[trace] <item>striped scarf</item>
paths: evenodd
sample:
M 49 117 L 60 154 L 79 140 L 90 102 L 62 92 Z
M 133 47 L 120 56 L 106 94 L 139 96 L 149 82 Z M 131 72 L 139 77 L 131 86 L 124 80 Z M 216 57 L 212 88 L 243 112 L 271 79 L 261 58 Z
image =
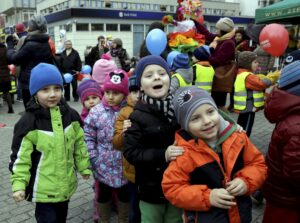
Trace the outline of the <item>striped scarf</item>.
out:
M 142 101 L 148 104 L 153 105 L 157 107 L 159 111 L 163 112 L 163 114 L 167 117 L 169 122 L 171 123 L 173 121 L 174 115 L 174 108 L 172 100 L 173 99 L 173 95 L 169 92 L 167 97 L 165 98 L 167 99 L 161 100 L 152 98 L 147 95 L 143 93 L 142 94 Z

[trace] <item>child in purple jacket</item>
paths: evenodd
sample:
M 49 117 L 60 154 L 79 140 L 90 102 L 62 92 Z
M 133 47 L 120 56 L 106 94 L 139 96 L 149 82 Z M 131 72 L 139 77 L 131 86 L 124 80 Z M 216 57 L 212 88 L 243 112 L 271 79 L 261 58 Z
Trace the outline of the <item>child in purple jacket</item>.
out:
M 128 78 L 125 71 L 119 69 L 108 74 L 105 78 L 103 88 L 104 94 L 101 103 L 92 108 L 85 120 L 84 130 L 85 134 L 85 140 L 87 144 L 89 154 L 94 176 L 99 185 L 99 189 L 101 192 L 98 197 L 98 202 L 100 222 L 109 222 L 110 216 L 112 192 L 115 188 L 118 196 L 118 213 L 119 223 L 128 223 L 128 190 L 127 181 L 123 175 L 122 170 L 122 153 L 114 149 L 112 142 L 114 131 L 114 124 L 122 103 L 126 102 L 126 97 L 128 94 Z

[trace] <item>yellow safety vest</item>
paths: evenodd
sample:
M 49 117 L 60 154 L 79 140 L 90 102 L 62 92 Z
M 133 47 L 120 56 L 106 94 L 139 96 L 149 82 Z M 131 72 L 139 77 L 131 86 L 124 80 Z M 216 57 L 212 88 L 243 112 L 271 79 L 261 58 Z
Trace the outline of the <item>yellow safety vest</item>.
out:
M 191 82 L 190 84 L 186 83 L 186 82 L 182 76 L 178 73 L 176 73 L 171 76 L 173 77 L 174 76 L 178 79 L 179 83 L 179 87 L 190 86 L 193 84 Z
M 17 89 L 16 88 L 16 82 L 15 81 L 11 81 L 11 91 L 10 89 L 9 93 L 16 93 Z M 0 96 L 1 96 L 3 92 L 0 92 Z
M 252 73 L 250 72 L 243 72 L 239 74 L 238 74 L 235 81 L 234 86 L 234 109 L 239 111 L 243 111 L 246 110 L 247 102 L 247 97 L 246 80 L 247 76 Z M 264 106 L 264 93 L 259 91 L 253 91 L 253 108 L 260 108 Z M 252 111 L 256 111 L 258 109 L 252 109 Z
M 193 65 L 193 69 L 195 76 L 194 80 L 195 84 L 194 85 L 202 89 L 208 91 L 206 92 L 211 93 L 212 86 L 214 74 L 215 74 L 214 68 L 211 66 L 204 66 L 200 64 L 195 64 Z

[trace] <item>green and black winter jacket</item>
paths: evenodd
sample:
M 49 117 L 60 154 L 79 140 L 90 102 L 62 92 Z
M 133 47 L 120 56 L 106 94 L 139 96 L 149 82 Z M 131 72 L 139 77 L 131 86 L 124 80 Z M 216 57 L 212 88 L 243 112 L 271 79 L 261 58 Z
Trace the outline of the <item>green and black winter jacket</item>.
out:
M 77 181 L 76 170 L 81 174 L 87 175 L 91 174 L 89 158 L 84 140 L 84 136 L 80 117 L 76 111 L 68 106 L 66 103 L 62 102 L 56 107 L 48 109 L 43 108 L 31 100 L 25 113 L 15 125 L 12 146 L 12 151 L 9 169 L 12 173 L 11 178 L 12 188 L 12 192 L 24 190 L 26 194 L 26 200 L 35 202 L 50 203 L 54 203 L 69 200 L 77 187 Z

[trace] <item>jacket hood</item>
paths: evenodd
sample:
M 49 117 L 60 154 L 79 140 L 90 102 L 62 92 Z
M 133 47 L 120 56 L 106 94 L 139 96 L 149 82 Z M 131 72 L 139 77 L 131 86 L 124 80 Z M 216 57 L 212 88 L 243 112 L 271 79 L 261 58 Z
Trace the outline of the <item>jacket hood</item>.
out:
M 300 97 L 279 89 L 276 86 L 272 91 L 268 97 L 266 101 L 264 114 L 270 123 L 277 123 L 282 120 L 284 119 L 291 114 L 296 113 L 300 113 Z
M 176 73 L 179 73 L 188 84 L 192 82 L 193 80 L 193 68 L 191 67 L 192 68 L 184 69 L 178 69 L 177 68 Z

